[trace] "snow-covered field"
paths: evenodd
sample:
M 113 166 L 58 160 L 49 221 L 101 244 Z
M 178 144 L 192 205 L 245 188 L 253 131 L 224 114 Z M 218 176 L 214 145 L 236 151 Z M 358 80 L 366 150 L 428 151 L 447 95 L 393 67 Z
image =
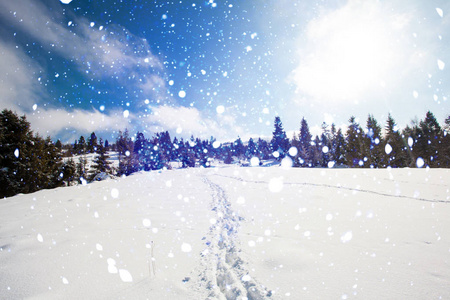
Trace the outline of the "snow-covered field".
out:
M 0 299 L 246 299 L 418 299 L 450 299 L 450 170 L 432 169 L 371 170 L 367 169 L 323 169 L 243 168 L 222 166 L 209 169 L 191 169 L 141 173 L 123 178 L 17 196 L 0 200 Z

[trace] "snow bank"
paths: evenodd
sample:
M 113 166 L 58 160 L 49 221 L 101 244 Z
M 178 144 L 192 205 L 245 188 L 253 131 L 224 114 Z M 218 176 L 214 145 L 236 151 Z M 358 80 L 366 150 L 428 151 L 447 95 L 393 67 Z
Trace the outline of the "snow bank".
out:
M 399 299 L 450 298 L 450 260 L 450 200 L 449 171 L 437 169 L 365 170 L 357 169 L 297 169 L 221 166 L 210 169 L 196 169 L 143 172 L 127 177 L 17 196 L 0 200 L 0 294 L 7 299 L 75 299 L 218 299 L 246 297 L 259 299 L 358 298 L 367 299 L 384 298 Z

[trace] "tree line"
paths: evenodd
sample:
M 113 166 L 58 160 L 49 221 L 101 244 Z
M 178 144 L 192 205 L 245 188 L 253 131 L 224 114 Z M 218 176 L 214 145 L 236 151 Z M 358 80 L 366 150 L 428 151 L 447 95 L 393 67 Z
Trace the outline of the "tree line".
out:
M 0 115 L 0 197 L 10 196 L 20 193 L 28 193 L 43 189 L 88 182 L 109 174 L 118 176 L 127 175 L 137 172 L 172 168 L 175 162 L 180 168 L 197 167 L 209 167 L 213 160 L 221 161 L 227 164 L 238 163 L 242 165 L 257 164 L 270 159 L 286 162 L 293 167 L 345 167 L 370 168 L 435 167 L 446 168 L 450 167 L 450 116 L 446 118 L 442 128 L 431 112 L 427 112 L 423 120 L 413 122 L 404 129 L 400 129 L 390 114 L 383 128 L 373 116 L 369 115 L 363 128 L 352 115 L 346 129 L 338 128 L 333 124 L 322 123 L 322 134 L 314 136 L 311 134 L 308 123 L 305 118 L 301 119 L 299 130 L 290 139 L 286 134 L 280 117 L 275 117 L 272 139 L 252 138 L 244 142 L 239 137 L 233 142 L 219 144 L 214 137 L 204 140 L 192 136 L 188 139 L 171 138 L 168 131 L 160 132 L 148 138 L 141 131 L 132 136 L 127 129 L 120 133 L 113 144 L 98 138 L 94 132 L 87 138 L 82 136 L 73 143 L 63 145 L 59 140 L 54 143 L 50 137 L 43 138 L 33 133 L 25 116 L 20 116 L 9 110 L 3 110 Z M 112 152 L 116 153 L 119 163 L 117 168 L 112 167 L 109 155 Z M 86 157 L 88 153 L 95 154 L 90 169 Z

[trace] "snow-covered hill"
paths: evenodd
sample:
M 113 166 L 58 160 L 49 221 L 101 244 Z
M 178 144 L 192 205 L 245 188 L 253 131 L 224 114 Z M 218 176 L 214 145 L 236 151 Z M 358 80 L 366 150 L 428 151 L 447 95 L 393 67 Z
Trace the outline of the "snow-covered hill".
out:
M 139 173 L 128 177 L 17 196 L 0 200 L 0 294 L 3 299 L 243 299 L 351 299 L 450 299 L 450 195 L 449 170 L 425 169 L 370 170 L 366 169 L 325 169 L 241 168 L 230 165 L 207 169 L 189 169 Z

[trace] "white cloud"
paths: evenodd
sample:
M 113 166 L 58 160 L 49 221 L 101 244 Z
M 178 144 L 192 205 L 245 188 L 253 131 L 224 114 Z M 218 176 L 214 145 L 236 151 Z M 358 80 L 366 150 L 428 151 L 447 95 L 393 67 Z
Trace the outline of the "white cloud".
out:
M 41 135 L 46 136 L 63 136 L 69 141 L 83 134 L 86 134 L 92 132 L 111 132 L 125 129 L 129 123 L 129 120 L 123 116 L 123 112 L 119 110 L 108 115 L 96 110 L 91 111 L 79 110 L 67 111 L 60 109 L 43 109 L 38 107 L 36 111 L 27 115 L 27 119 L 31 124 L 32 130 L 37 132 Z
M 0 17 L 4 23 L 9 23 L 21 37 L 27 36 L 30 43 L 35 43 L 44 49 L 57 54 L 66 60 L 75 64 L 82 73 L 89 77 L 108 79 L 131 90 L 142 90 L 142 96 L 163 101 L 166 94 L 166 83 L 159 74 L 164 72 L 159 58 L 152 54 L 147 40 L 134 35 L 121 26 L 110 24 L 100 30 L 99 26 L 91 26 L 89 20 L 73 16 L 69 25 L 65 18 L 58 3 L 44 3 L 28 0 L 0 1 Z M 34 131 L 44 136 L 48 135 L 72 138 L 72 135 L 79 135 L 94 131 L 111 132 L 115 130 L 122 130 L 134 122 L 138 123 L 139 119 L 131 114 L 129 118 L 123 118 L 123 111 L 103 113 L 96 110 L 82 109 L 68 109 L 56 103 L 49 103 L 48 99 L 52 98 L 38 80 L 40 76 L 43 83 L 48 75 L 39 63 L 47 63 L 40 60 L 34 60 L 27 56 L 20 44 L 20 39 L 13 45 L 1 39 L 0 41 L 0 107 L 14 110 L 19 114 L 26 114 Z M 36 103 L 38 110 L 32 110 Z M 70 17 L 70 10 L 65 15 Z
M 69 25 L 61 12 L 61 8 L 55 3 L 44 4 L 39 2 L 28 0 L 20 0 L 16 1 L 0 1 L 0 17 L 13 26 L 23 36 L 30 35 L 30 42 L 35 42 L 47 50 L 57 54 L 76 65 L 79 71 L 89 77 L 100 78 L 104 80 L 112 80 L 128 89 L 133 91 L 142 87 L 145 97 L 166 94 L 166 83 L 159 74 L 163 71 L 163 66 L 159 58 L 152 53 L 148 41 L 129 32 L 123 27 L 113 24 L 105 25 L 101 30 L 99 26 L 91 26 L 90 21 L 85 18 L 73 16 Z M 65 16 L 71 16 L 71 12 L 66 12 Z
M 160 106 L 158 107 L 153 107 L 151 115 L 147 116 L 146 120 L 150 125 L 150 131 L 156 132 L 166 130 L 171 132 L 180 137 L 188 138 L 192 135 L 196 137 L 207 139 L 213 136 L 222 139 L 235 139 L 243 130 L 237 125 L 234 117 L 230 115 L 220 115 L 212 119 L 205 115 L 197 109 L 193 107 L 186 107 Z
M 18 50 L 11 45 L 0 41 L 0 107 L 20 111 L 27 111 L 32 109 L 32 107 L 42 93 L 42 90 L 35 74 L 39 72 L 39 66 L 25 55 L 20 53 Z
M 92 75 L 102 77 L 102 76 L 117 75 L 119 72 L 137 67 L 142 67 L 148 69 L 161 69 L 162 65 L 158 58 L 151 53 L 149 44 L 145 39 L 137 37 L 121 26 L 109 25 L 101 30 L 97 26 L 92 27 L 86 18 L 74 18 L 71 26 L 65 24 L 61 14 L 55 14 L 41 3 L 29 0 L 19 0 L 17 1 L 1 1 L 0 6 L 0 13 L 1 17 L 30 35 L 44 47 L 58 53 L 67 59 L 74 60 L 82 71 L 90 71 Z

